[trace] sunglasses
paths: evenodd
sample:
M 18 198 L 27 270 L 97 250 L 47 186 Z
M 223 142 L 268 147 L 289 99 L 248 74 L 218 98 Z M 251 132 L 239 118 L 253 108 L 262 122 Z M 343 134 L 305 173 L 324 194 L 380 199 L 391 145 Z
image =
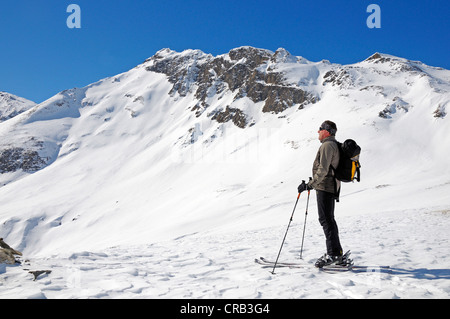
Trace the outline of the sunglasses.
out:
M 328 129 L 321 127 L 320 128 L 319 126 L 319 131 L 326 130 Z

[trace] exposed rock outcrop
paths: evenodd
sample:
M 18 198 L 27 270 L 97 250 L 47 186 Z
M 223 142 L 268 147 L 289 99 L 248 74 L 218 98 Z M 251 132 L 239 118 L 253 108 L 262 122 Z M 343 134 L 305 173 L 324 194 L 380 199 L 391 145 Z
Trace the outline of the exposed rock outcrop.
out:
M 0 263 L 13 264 L 17 263 L 15 256 L 16 255 L 22 256 L 22 253 L 12 248 L 7 244 L 3 241 L 3 238 L 0 238 Z
M 246 97 L 255 103 L 265 102 L 261 112 L 279 113 L 297 104 L 301 108 L 307 104 L 317 102 L 317 97 L 292 83 L 286 83 L 283 73 L 275 71 L 268 67 L 269 63 L 278 63 L 295 62 L 296 58 L 283 49 L 279 49 L 274 53 L 270 51 L 251 47 L 241 47 L 231 50 L 228 54 L 215 57 L 203 53 L 197 50 L 190 50 L 180 53 L 176 53 L 167 49 L 161 50 L 146 62 L 150 63 L 145 70 L 165 74 L 173 85 L 170 95 L 177 93 L 181 96 L 186 96 L 189 92 L 193 92 L 198 102 L 192 109 L 199 117 L 209 106 L 207 98 L 219 95 L 228 90 L 234 94 L 234 101 Z M 226 111 L 212 112 L 217 121 L 226 121 L 231 120 L 239 127 L 245 127 L 246 123 L 244 111 L 227 107 Z

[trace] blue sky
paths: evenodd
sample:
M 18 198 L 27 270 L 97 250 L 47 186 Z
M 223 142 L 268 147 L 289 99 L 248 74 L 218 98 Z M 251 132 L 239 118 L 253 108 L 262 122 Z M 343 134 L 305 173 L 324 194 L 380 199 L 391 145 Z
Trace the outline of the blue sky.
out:
M 168 47 L 177 51 L 192 48 L 216 55 L 229 52 L 232 48 L 248 45 L 275 51 L 278 47 L 283 47 L 293 54 L 314 61 L 326 59 L 334 63 L 347 64 L 361 61 L 376 52 L 386 53 L 450 69 L 450 26 L 449 22 L 450 2 L 446 0 L 430 0 L 426 1 L 410 0 L 327 0 L 315 1 L 293 0 L 289 1 L 245 0 L 156 0 L 17 0 L 2 2 L 0 6 L 0 91 L 6 91 L 29 99 L 39 103 L 65 89 L 84 86 L 103 78 L 126 71 L 141 63 L 160 49 Z M 381 10 L 381 29 L 369 29 L 366 24 L 368 4 L 378 4 Z M 65 23 L 69 15 L 66 11 L 69 4 L 78 4 L 81 9 L 81 29 L 69 29 Z

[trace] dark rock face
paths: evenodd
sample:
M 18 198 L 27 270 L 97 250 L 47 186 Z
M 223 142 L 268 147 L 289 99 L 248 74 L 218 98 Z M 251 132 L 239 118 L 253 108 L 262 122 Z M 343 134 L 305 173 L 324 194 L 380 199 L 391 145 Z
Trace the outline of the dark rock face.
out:
M 17 147 L 12 147 L 0 151 L 0 173 L 14 172 L 20 169 L 27 172 L 34 172 L 39 170 L 47 164 L 45 160 L 39 156 L 38 152 L 34 150 L 27 150 L 23 148 Z
M 307 104 L 317 102 L 317 98 L 312 94 L 294 85 L 285 83 L 284 73 L 272 71 L 266 66 L 270 62 L 274 62 L 281 55 L 278 51 L 274 54 L 270 51 L 248 47 L 241 47 L 230 51 L 227 55 L 214 57 L 205 54 L 200 51 L 192 51 L 180 54 L 174 54 L 169 50 L 162 50 L 145 62 L 152 62 L 145 70 L 167 75 L 168 79 L 173 85 L 170 95 L 177 93 L 181 96 L 186 96 L 189 92 L 193 92 L 198 102 L 192 109 L 199 117 L 209 106 L 207 101 L 210 96 L 222 93 L 227 90 L 231 91 L 234 95 L 234 101 L 247 96 L 253 103 L 265 102 L 261 112 L 279 113 L 293 106 L 298 104 L 300 109 Z M 244 128 L 247 124 L 244 111 L 226 106 L 226 111 L 212 112 L 214 119 L 220 122 L 225 122 L 231 120 L 239 127 Z M 283 54 L 290 54 L 283 50 Z
M 328 84 L 335 86 L 342 87 L 347 85 L 347 86 L 352 84 L 351 76 L 350 75 L 347 71 L 343 69 L 338 69 L 340 70 L 331 70 L 327 72 L 324 76 L 324 80 L 323 84 L 324 86 Z
M 441 103 L 433 113 L 435 118 L 444 118 L 447 114 L 445 109 L 445 105 L 441 105 Z
M 244 128 L 247 124 L 247 120 L 245 114 L 239 109 L 235 108 L 231 108 L 227 106 L 225 111 L 220 111 L 216 113 L 212 116 L 212 119 L 215 120 L 220 123 L 228 122 L 230 119 L 237 127 Z

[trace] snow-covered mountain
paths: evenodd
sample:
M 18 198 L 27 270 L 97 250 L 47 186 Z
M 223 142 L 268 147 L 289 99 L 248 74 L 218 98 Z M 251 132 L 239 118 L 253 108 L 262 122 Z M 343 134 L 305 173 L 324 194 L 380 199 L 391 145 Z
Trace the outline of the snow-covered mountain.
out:
M 9 93 L 0 91 L 0 123 L 11 118 L 35 106 L 36 103 Z
M 337 140 L 353 138 L 361 145 L 362 182 L 343 185 L 337 212 L 341 216 L 367 216 L 371 213 L 425 209 L 429 211 L 446 211 L 450 209 L 449 127 L 450 71 L 389 55 L 376 53 L 362 62 L 349 65 L 334 64 L 328 61 L 312 62 L 281 49 L 275 52 L 249 47 L 241 47 L 215 57 L 197 50 L 176 52 L 165 48 L 131 70 L 84 87 L 66 90 L 37 105 L 16 114 L 3 112 L 12 104 L 1 105 L 0 114 L 12 114 L 0 124 L 0 199 L 0 235 L 13 247 L 35 257 L 71 255 L 81 251 L 100 251 L 114 246 L 143 245 L 195 234 L 225 234 L 285 226 L 294 203 L 298 184 L 311 175 L 311 167 L 318 148 L 317 128 L 327 118 L 338 124 Z

